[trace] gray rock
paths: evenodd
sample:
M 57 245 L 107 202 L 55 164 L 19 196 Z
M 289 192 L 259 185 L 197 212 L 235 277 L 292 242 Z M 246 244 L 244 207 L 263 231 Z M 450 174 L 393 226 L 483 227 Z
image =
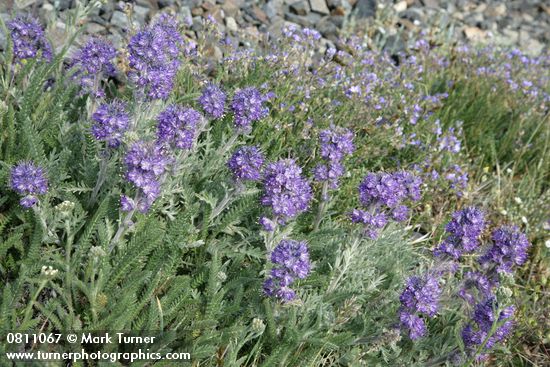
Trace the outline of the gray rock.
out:
M 176 4 L 176 0 L 159 0 L 157 1 L 159 8 L 169 7 L 172 6 Z
M 203 28 L 202 19 L 200 16 L 196 16 L 192 18 L 193 24 L 192 22 L 192 27 L 191 27 L 193 31 L 198 32 L 202 31 Z
M 377 4 L 377 0 L 357 0 L 357 1 L 355 5 L 355 12 L 357 17 L 362 18 L 367 18 L 374 17 L 376 13 Z
M 91 22 L 86 24 L 86 32 L 90 33 L 91 34 L 99 34 L 105 32 L 106 32 L 106 28 L 102 25 L 94 22 Z
M 310 7 L 308 1 L 306 0 L 301 0 L 291 4 L 289 7 L 290 11 L 295 14 L 300 16 L 304 16 L 310 11 Z
M 421 0 L 422 4 L 427 7 L 434 8 L 439 8 L 440 5 L 439 0 Z M 450 0 L 449 3 L 452 3 Z
M 52 3 L 54 3 L 54 7 L 60 11 L 64 11 L 65 10 L 73 7 L 73 1 L 71 0 L 56 0 Z
M 332 41 L 336 41 L 337 40 L 339 31 L 337 26 L 332 22 L 331 23 L 330 17 L 326 17 L 321 20 L 321 21 L 317 23 L 316 27 L 319 32 L 326 38 Z
M 339 28 L 343 28 L 344 23 L 345 19 L 343 16 L 330 16 L 329 20 Z
M 291 13 L 287 13 L 286 15 L 285 13 L 285 18 L 289 21 L 293 23 L 295 23 L 304 27 L 310 28 L 314 28 L 317 23 L 322 19 L 321 15 L 316 13 L 310 13 L 305 16 L 299 16 Z
M 330 12 L 325 0 L 309 0 L 311 9 L 313 11 L 321 14 L 328 15 Z
M 275 17 L 279 15 L 283 14 L 283 12 L 282 7 L 277 7 L 272 3 L 274 2 L 269 2 L 265 4 L 264 3 L 263 10 L 270 21 Z
M 134 19 L 137 20 L 140 24 L 144 24 L 148 15 L 150 11 L 150 9 L 146 7 L 136 5 L 133 10 L 134 14 Z
M 192 24 L 192 18 L 191 9 L 187 6 L 181 6 L 179 14 L 180 12 L 181 17 L 186 24 L 188 23 L 188 22 Z
M 125 13 L 117 10 L 118 11 L 114 11 L 111 20 L 112 25 L 117 27 L 121 29 L 127 29 L 130 25 L 129 21 Z
M 225 24 L 227 28 L 227 30 L 232 32 L 235 33 L 238 31 L 238 27 L 237 23 L 233 17 L 226 17 L 225 20 Z
M 384 50 L 393 55 L 397 54 L 401 52 L 405 51 L 405 43 L 401 36 L 397 35 L 392 35 L 388 36 L 385 43 L 383 47 Z

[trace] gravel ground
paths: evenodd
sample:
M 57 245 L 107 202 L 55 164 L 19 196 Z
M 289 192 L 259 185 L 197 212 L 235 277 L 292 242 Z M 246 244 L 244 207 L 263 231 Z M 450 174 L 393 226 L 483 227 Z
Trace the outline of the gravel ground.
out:
M 188 37 L 196 37 L 203 27 L 202 18 L 213 17 L 227 35 L 240 42 L 262 38 L 262 33 L 267 33 L 275 37 L 280 34 L 282 27 L 290 24 L 317 29 L 330 45 L 336 43 L 339 37 L 349 33 L 351 29 L 368 31 L 374 27 L 385 36 L 385 45 L 395 51 L 404 49 L 412 35 L 420 33 L 444 35 L 448 39 L 459 42 L 488 43 L 519 48 L 530 54 L 539 54 L 547 50 L 550 39 L 550 2 L 546 0 L 481 1 L 477 0 L 404 0 L 398 1 L 376 0 L 157 0 L 107 1 L 90 16 L 85 33 L 107 37 L 117 46 L 121 46 L 126 33 L 148 20 L 161 10 L 175 13 L 189 25 Z M 6 20 L 13 12 L 29 12 L 39 16 L 43 22 L 49 24 L 50 36 L 55 43 L 55 33 L 62 33 L 67 10 L 75 7 L 76 0 L 1 0 L 0 5 L 0 16 Z M 0 48 L 5 46 L 5 35 L 0 35 Z M 212 55 L 222 58 L 221 51 L 214 49 Z

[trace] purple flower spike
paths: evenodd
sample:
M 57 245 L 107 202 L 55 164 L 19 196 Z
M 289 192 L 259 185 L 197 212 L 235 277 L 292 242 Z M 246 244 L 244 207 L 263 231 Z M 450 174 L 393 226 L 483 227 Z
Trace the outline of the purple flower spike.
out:
M 109 43 L 97 38 L 91 38 L 88 42 L 77 51 L 70 63 L 69 67 L 75 68 L 74 79 L 78 80 L 83 93 L 93 93 L 95 97 L 104 97 L 105 94 L 98 84 L 98 80 L 104 77 L 115 76 L 116 70 L 113 60 L 116 56 L 116 49 Z
M 284 218 L 293 218 L 308 209 L 312 196 L 310 184 L 301 176 L 302 170 L 293 159 L 284 159 L 267 165 L 264 176 L 264 195 L 261 200 L 262 204 L 266 206 L 271 206 L 273 213 L 277 216 Z
M 228 161 L 227 165 L 232 172 L 236 181 L 258 181 L 261 177 L 261 171 L 264 161 L 264 156 L 258 148 L 254 146 L 245 146 L 238 148 Z
M 122 195 L 120 201 L 120 203 L 122 211 L 129 212 L 135 209 L 136 205 L 134 200 L 125 195 Z
M 514 266 L 519 266 L 525 263 L 528 256 L 527 251 L 530 245 L 526 235 L 520 231 L 518 227 L 514 226 L 502 226 L 494 231 L 492 235 L 493 244 L 479 260 L 481 264 L 488 265 L 494 265 L 498 272 L 512 273 Z
M 99 106 L 97 110 L 93 113 L 92 118 L 94 122 L 91 129 L 92 134 L 96 140 L 102 141 L 106 141 L 109 147 L 114 148 L 119 146 L 124 133 L 128 129 L 130 122 L 130 118 L 127 111 L 127 107 L 125 103 L 119 100 L 114 100 L 110 103 L 106 103 Z
M 46 194 L 48 187 L 48 182 L 43 169 L 30 162 L 22 162 L 15 166 L 11 170 L 11 185 L 12 189 L 22 195 Z
M 445 230 L 449 235 L 434 251 L 435 256 L 448 256 L 456 260 L 460 258 L 465 253 L 469 253 L 476 249 L 479 245 L 478 239 L 482 232 L 485 226 L 485 222 L 484 213 L 480 210 L 474 207 L 469 207 L 453 213 L 452 219 L 447 225 Z
M 225 111 L 226 95 L 222 89 L 218 85 L 214 84 L 208 84 L 203 90 L 202 94 L 199 98 L 199 102 L 205 112 L 210 116 L 216 119 L 221 118 L 224 114 Z
M 166 154 L 163 148 L 155 144 L 138 141 L 132 145 L 126 154 L 125 161 L 127 168 L 126 178 L 139 189 L 143 195 L 141 200 L 136 204 L 141 212 L 146 212 L 154 201 L 160 194 L 161 179 L 168 166 L 173 161 Z M 128 201 L 125 203 L 121 202 L 121 206 L 128 204 L 127 209 L 131 203 Z
M 238 130 L 246 132 L 250 131 L 252 123 L 266 117 L 269 111 L 268 108 L 263 105 L 265 98 L 256 88 L 250 87 L 236 92 L 231 103 L 231 109 L 234 114 L 234 125 Z
M 267 296 L 279 298 L 284 301 L 292 301 L 295 297 L 295 291 L 288 287 L 297 279 L 303 279 L 308 276 L 311 268 L 308 249 L 306 243 L 293 240 L 282 240 L 275 248 L 271 255 L 271 260 L 274 266 L 268 278 L 263 284 L 264 292 Z
M 274 222 L 270 219 L 266 217 L 261 217 L 259 220 L 259 224 L 262 226 L 265 231 L 270 232 L 274 231 L 276 227 L 276 223 Z
M 20 200 L 20 205 L 25 208 L 27 209 L 32 207 L 36 205 L 38 202 L 38 198 L 32 195 L 27 195 Z
M 475 306 L 472 320 L 473 322 L 467 325 L 462 331 L 462 336 L 465 346 L 471 353 L 476 351 L 478 347 L 484 343 L 487 338 L 484 351 L 488 351 L 497 343 L 503 340 L 513 330 L 513 315 L 515 311 L 514 306 L 510 306 L 503 309 L 497 316 L 496 313 L 498 306 L 496 299 L 491 297 Z M 493 326 L 497 322 L 501 324 L 490 337 L 489 334 Z
M 404 307 L 412 312 L 417 312 L 432 317 L 437 313 L 439 299 L 441 292 L 438 279 L 431 275 L 427 275 L 422 277 L 413 276 L 408 279 L 406 286 L 400 297 L 400 301 L 403 307 Z
M 157 135 L 159 143 L 173 146 L 180 149 L 190 150 L 192 148 L 196 138 L 197 133 L 197 129 L 204 117 L 197 111 L 191 108 L 186 108 L 175 105 L 171 105 L 158 115 Z
M 424 320 L 420 317 L 414 314 L 409 313 L 405 311 L 401 311 L 399 316 L 402 327 L 408 330 L 411 340 L 415 340 L 419 339 L 424 336 L 425 336 L 426 332 L 426 326 Z
M 139 32 L 131 38 L 128 46 L 130 71 L 128 75 L 131 82 L 140 89 L 144 96 L 150 99 L 166 99 L 172 91 L 174 80 L 179 68 L 181 62 L 178 57 L 184 45 L 184 41 L 177 29 L 178 25 L 176 19 L 163 13 L 155 22 Z
M 353 137 L 353 133 L 348 129 L 332 127 L 334 128 L 321 131 L 319 135 L 320 147 L 320 153 L 321 157 L 330 162 L 340 162 L 346 155 L 350 155 L 354 152 Z
M 408 331 L 411 339 L 416 340 L 426 334 L 426 327 L 425 322 L 419 315 L 424 315 L 428 317 L 433 317 L 437 314 L 439 300 L 442 291 L 439 284 L 439 280 L 432 274 L 427 274 L 422 277 L 413 276 L 408 279 L 405 288 L 400 296 L 401 307 L 400 310 L 400 322 L 402 327 Z
M 52 49 L 50 44 L 46 39 L 43 29 L 37 20 L 29 15 L 19 15 L 7 23 L 7 26 L 10 32 L 14 47 L 14 56 L 16 60 L 32 59 L 37 57 L 40 51 L 41 53 L 41 58 L 47 61 L 51 61 L 52 57 Z

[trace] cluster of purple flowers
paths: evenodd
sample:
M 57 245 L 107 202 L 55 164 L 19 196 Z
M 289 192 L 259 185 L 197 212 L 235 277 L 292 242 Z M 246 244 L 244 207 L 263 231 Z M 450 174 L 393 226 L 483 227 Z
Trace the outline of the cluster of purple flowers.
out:
M 511 273 L 514 266 L 523 264 L 526 260 L 529 243 L 526 236 L 513 226 L 503 226 L 494 231 L 492 237 L 493 243 L 479 259 L 479 263 L 483 265 L 485 272 L 469 271 L 465 273 L 458 291 L 458 296 L 465 300 L 467 305 L 475 305 L 472 314 L 472 319 L 461 331 L 467 355 L 474 356 L 480 346 L 485 345 L 480 358 L 497 343 L 503 340 L 512 331 L 514 307 L 510 306 L 500 309 L 493 291 L 499 284 L 498 272 Z M 424 277 L 410 277 L 400 297 L 401 305 L 399 316 L 401 326 L 407 330 L 411 339 L 418 339 L 426 334 L 426 325 L 421 316 L 433 317 L 437 311 L 441 289 L 437 278 L 446 273 L 455 275 L 454 271 L 441 271 L 449 266 L 439 264 Z M 470 207 L 453 213 L 452 220 L 446 225 L 446 232 L 450 235 L 435 249 L 434 254 L 438 260 L 453 265 L 449 268 L 457 269 L 459 260 L 464 253 L 471 253 L 479 249 L 479 239 L 485 227 L 484 212 L 474 207 Z
M 461 287 L 458 292 L 458 296 L 460 297 L 470 304 L 475 304 L 476 299 L 485 299 L 491 296 L 493 290 L 498 284 L 498 279 L 490 278 L 486 275 L 478 271 L 468 271 L 464 276 Z
M 261 177 L 261 172 L 264 161 L 264 157 L 261 151 L 255 146 L 244 146 L 237 149 L 226 164 L 233 174 L 234 179 L 237 181 L 258 181 Z
M 366 225 L 367 233 L 371 238 L 376 238 L 378 234 L 378 230 L 384 227 L 390 218 L 396 221 L 403 221 L 407 219 L 409 215 L 409 207 L 403 204 L 404 200 L 419 201 L 421 194 L 420 187 L 422 182 L 421 179 L 410 172 L 404 171 L 392 173 L 368 173 L 359 186 L 359 197 L 361 203 L 367 210 L 355 209 L 351 214 L 351 220 L 355 223 L 362 223 Z
M 206 85 L 202 92 L 202 93 L 198 100 L 204 111 L 211 117 L 215 119 L 219 119 L 224 115 L 225 111 L 225 105 L 227 97 L 225 93 L 218 85 L 210 83 L 211 84 Z
M 289 287 L 297 279 L 304 279 L 309 273 L 311 268 L 308 249 L 306 242 L 301 242 L 293 240 L 282 240 L 275 248 L 271 254 L 271 261 L 274 266 L 271 270 L 269 277 L 265 281 L 263 286 L 264 292 L 267 296 L 278 298 L 286 302 L 295 299 L 295 291 Z
M 191 108 L 186 108 L 175 105 L 171 105 L 158 115 L 157 135 L 158 143 L 167 145 L 181 149 L 189 150 L 192 148 L 196 138 L 198 128 L 203 120 L 203 116 L 197 111 Z
M 527 251 L 530 245 L 526 235 L 520 231 L 517 226 L 503 226 L 493 231 L 492 236 L 493 244 L 479 260 L 482 265 L 489 266 L 493 265 L 497 272 L 512 273 L 514 266 L 524 264 L 528 256 Z
M 408 330 L 410 338 L 415 340 L 425 335 L 426 331 L 425 320 L 420 316 L 424 315 L 430 317 L 435 316 L 437 312 L 439 299 L 442 291 L 439 284 L 439 280 L 433 275 L 427 274 L 422 277 L 413 276 L 408 279 L 406 286 L 400 296 L 401 307 L 399 314 L 400 322 L 403 327 Z
M 30 162 L 23 162 L 18 164 L 11 169 L 11 175 L 10 180 L 12 189 L 22 195 L 26 195 L 20 200 L 20 205 L 25 208 L 29 208 L 37 204 L 38 200 L 35 195 L 47 193 L 48 187 L 48 181 L 42 168 Z
M 328 182 L 333 189 L 338 188 L 338 180 L 344 173 L 344 169 L 342 161 L 346 155 L 350 155 L 354 152 L 353 137 L 353 133 L 348 129 L 332 127 L 334 128 L 321 131 L 319 135 L 320 149 L 320 155 L 326 163 L 317 165 L 314 169 L 314 176 L 316 181 L 321 182 Z
M 275 217 L 281 221 L 295 217 L 308 209 L 312 196 L 312 191 L 309 183 L 302 175 L 302 169 L 297 165 L 293 159 L 284 159 L 267 165 L 264 175 L 264 195 L 261 200 L 262 204 L 266 206 L 270 206 Z
M 146 212 L 154 201 L 160 194 L 160 188 L 164 174 L 168 166 L 173 160 L 168 156 L 162 146 L 142 141 L 138 141 L 133 144 L 126 153 L 125 160 L 127 171 L 126 178 L 139 189 L 137 203 L 125 196 L 122 197 L 121 202 L 122 209 L 126 211 L 132 210 L 137 206 L 138 210 L 142 212 Z
M 119 146 L 124 133 L 128 129 L 130 122 L 130 118 L 127 109 L 127 104 L 119 100 L 114 100 L 109 103 L 105 103 L 99 106 L 92 116 L 94 123 L 91 128 L 91 132 L 95 139 L 102 141 L 106 141 L 109 147 L 114 148 Z
M 238 131 L 249 132 L 251 128 L 251 124 L 267 116 L 269 109 L 264 104 L 267 97 L 261 94 L 259 90 L 249 86 L 248 88 L 242 89 L 236 92 L 231 102 L 230 106 L 234 116 L 234 125 Z
M 6 23 L 9 30 L 13 44 L 14 49 L 13 49 L 15 59 L 20 61 L 23 60 L 36 58 L 40 53 L 41 58 L 47 61 L 51 61 L 52 57 L 52 49 L 50 44 L 46 39 L 44 31 L 38 21 L 29 15 L 20 15 Z
M 98 38 L 90 38 L 76 53 L 68 65 L 75 70 L 73 76 L 80 84 L 83 93 L 90 93 L 97 97 L 104 97 L 105 93 L 99 84 L 102 77 L 115 76 L 116 70 L 113 60 L 116 56 L 116 50 L 111 44 Z
M 498 303 L 493 296 L 475 305 L 472 320 L 473 322 L 466 325 L 462 331 L 462 338 L 466 348 L 469 353 L 475 353 L 478 347 L 485 342 L 484 351 L 488 351 L 497 343 L 501 341 L 512 331 L 513 325 L 513 317 L 515 310 L 515 306 L 507 306 L 498 313 Z M 491 331 L 495 323 L 498 323 L 496 328 L 492 334 Z M 483 354 L 477 358 L 483 358 Z
M 183 39 L 177 29 L 177 21 L 173 18 L 165 14 L 163 14 L 147 27 L 143 29 L 133 36 L 130 41 L 128 46 L 130 71 L 128 74 L 129 78 L 143 93 L 148 99 L 166 99 L 172 90 L 175 77 L 179 68 L 181 62 L 178 57 L 182 48 L 184 43 Z
M 485 227 L 485 217 L 483 212 L 477 208 L 473 207 L 468 207 L 452 214 L 452 219 L 446 226 L 445 231 L 450 235 L 434 250 L 434 254 L 439 257 L 447 256 L 454 260 L 458 260 L 464 253 L 472 253 L 479 245 L 479 238 Z

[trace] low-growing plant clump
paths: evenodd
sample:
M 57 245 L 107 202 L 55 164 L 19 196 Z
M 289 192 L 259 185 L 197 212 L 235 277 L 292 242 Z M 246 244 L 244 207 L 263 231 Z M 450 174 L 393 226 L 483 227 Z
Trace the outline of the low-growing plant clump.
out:
M 79 46 L 54 49 L 38 21 L 28 15 L 17 15 L 5 25 L 10 39 L 1 63 L 0 145 L 0 273 L 3 285 L 0 307 L 0 328 L 6 330 L 59 332 L 117 330 L 157 333 L 161 342 L 150 347 L 159 352 L 189 352 L 196 366 L 345 366 L 528 365 L 532 357 L 544 362 L 544 344 L 548 342 L 547 259 L 550 167 L 549 82 L 550 56 L 529 57 L 516 50 L 439 46 L 422 39 L 407 53 L 388 56 L 353 36 L 320 55 L 320 35 L 315 30 L 286 27 L 279 43 L 250 49 L 230 43 L 211 19 L 204 21 L 204 36 L 197 42 L 184 38 L 179 19 L 164 13 L 128 36 L 126 48 L 118 50 L 101 38 L 91 38 Z M 81 345 L 47 345 L 50 351 L 90 350 L 117 352 L 118 344 Z M 223 48 L 224 59 L 213 66 L 207 59 L 207 45 L 213 41 Z M 73 40 L 80 28 L 67 26 Z M 527 357 L 521 345 L 532 349 Z

